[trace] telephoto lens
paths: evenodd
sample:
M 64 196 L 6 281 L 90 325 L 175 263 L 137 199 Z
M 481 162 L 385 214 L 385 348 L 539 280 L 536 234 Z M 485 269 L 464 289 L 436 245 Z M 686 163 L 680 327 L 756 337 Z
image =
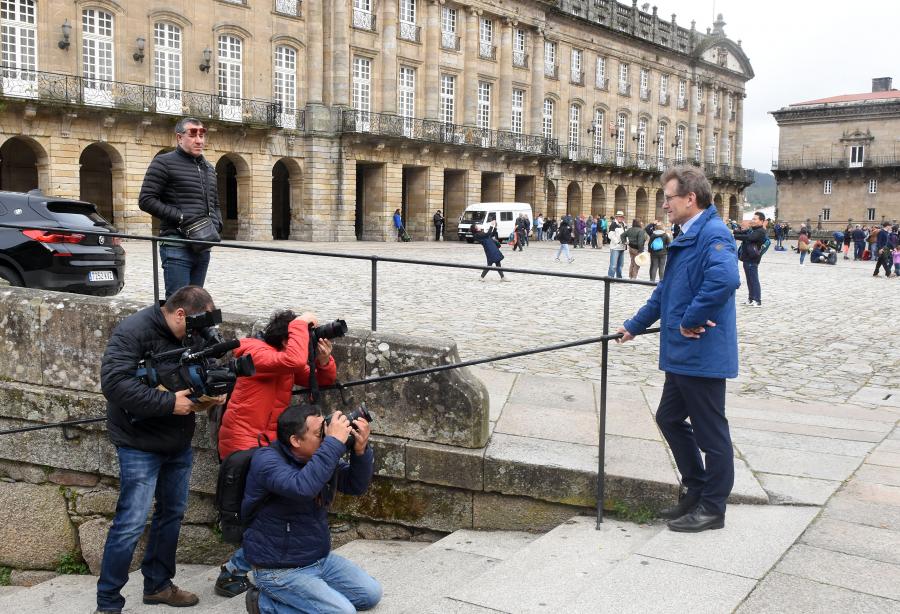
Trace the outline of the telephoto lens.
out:
M 339 319 L 328 323 L 312 328 L 312 336 L 321 339 L 332 339 L 338 337 L 343 337 L 346 333 L 348 329 L 346 322 L 343 320 Z
M 370 423 L 374 421 L 374 417 L 363 402 L 359 407 L 346 414 L 345 414 L 352 426 L 353 421 L 361 418 Z M 352 430 L 346 442 L 346 448 L 348 452 L 352 449 L 355 443 L 355 438 Z M 335 414 L 333 413 L 326 417 L 324 422 L 325 426 L 329 425 Z

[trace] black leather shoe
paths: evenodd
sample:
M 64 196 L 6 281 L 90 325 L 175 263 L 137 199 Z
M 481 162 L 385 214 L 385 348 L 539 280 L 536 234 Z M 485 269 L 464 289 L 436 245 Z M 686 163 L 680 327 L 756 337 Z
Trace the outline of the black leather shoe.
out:
M 658 512 L 657 516 L 664 519 L 672 520 L 677 519 L 693 511 L 700 501 L 700 495 L 692 495 L 686 492 L 682 492 L 679 496 L 679 500 L 677 504 L 663 509 Z
M 724 528 L 724 514 L 715 514 L 707 512 L 702 503 L 691 512 L 677 519 L 669 521 L 667 525 L 670 530 L 677 532 L 697 533 L 707 530 L 720 529 Z

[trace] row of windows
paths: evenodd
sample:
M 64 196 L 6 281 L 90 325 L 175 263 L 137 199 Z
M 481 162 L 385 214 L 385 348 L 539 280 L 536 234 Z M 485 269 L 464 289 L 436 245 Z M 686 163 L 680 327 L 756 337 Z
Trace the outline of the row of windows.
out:
M 866 213 L 866 221 L 876 221 L 876 208 L 867 208 Z M 831 221 L 831 208 L 822 208 L 821 213 L 822 221 Z
M 876 194 L 878 186 L 878 179 L 869 179 L 867 183 L 867 194 Z M 823 185 L 823 194 L 828 195 L 832 194 L 833 188 L 833 181 L 830 179 L 825 179 Z

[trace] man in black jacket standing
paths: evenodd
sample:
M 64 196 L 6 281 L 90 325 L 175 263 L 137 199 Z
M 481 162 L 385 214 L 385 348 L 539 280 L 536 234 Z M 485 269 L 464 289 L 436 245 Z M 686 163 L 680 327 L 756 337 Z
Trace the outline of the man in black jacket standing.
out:
M 150 163 L 143 182 L 139 198 L 139 208 L 160 220 L 160 236 L 174 236 L 187 239 L 187 229 L 207 219 L 218 234 L 223 230 L 219 208 L 215 170 L 203 156 L 207 130 L 197 118 L 182 118 L 175 127 L 177 145 L 174 151 L 156 156 Z M 188 285 L 203 286 L 210 259 L 210 248 L 176 243 L 160 243 L 160 254 L 164 275 L 166 299 L 179 288 Z
M 748 289 L 748 298 L 747 305 L 761 307 L 761 290 L 758 269 L 762 254 L 762 247 L 766 240 L 766 218 L 763 212 L 757 211 L 751 219 L 748 226 L 734 232 L 734 239 L 744 242 L 739 252 L 739 257 L 742 262 Z
M 136 545 L 143 531 L 154 497 L 156 501 L 148 543 L 141 568 L 144 579 L 143 602 L 147 604 L 165 604 L 179 607 L 196 605 L 198 597 L 173 585 L 176 547 L 187 500 L 192 462 L 191 442 L 195 426 L 195 412 L 225 401 L 223 396 L 210 403 L 195 403 L 189 398 L 190 390 L 171 392 L 148 384 L 137 375 L 138 363 L 149 354 L 154 355 L 183 347 L 187 316 L 216 309 L 207 291 L 195 286 L 187 286 L 178 290 L 162 305 L 149 306 L 121 321 L 111 335 L 101 363 L 101 387 L 107 402 L 107 432 L 117 451 L 120 483 L 116 514 L 106 540 L 97 589 L 97 613 L 120 613 L 126 602 L 120 593 L 128 579 L 129 568 Z M 161 373 L 166 373 L 179 364 L 177 355 L 154 366 Z

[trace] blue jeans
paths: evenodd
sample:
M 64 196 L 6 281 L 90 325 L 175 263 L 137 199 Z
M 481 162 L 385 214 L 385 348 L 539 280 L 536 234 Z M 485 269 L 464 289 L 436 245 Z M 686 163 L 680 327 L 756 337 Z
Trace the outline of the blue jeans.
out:
M 312 612 L 319 614 L 352 614 L 359 610 L 372 609 L 382 598 L 382 588 L 380 584 L 354 563 L 333 553 L 306 567 L 300 568 L 266 569 L 262 568 L 254 570 L 254 582 L 260 591 L 259 606 L 261 614 L 292 614 Z
M 748 300 L 761 302 L 761 289 L 758 274 L 758 263 L 742 262 L 748 288 Z
M 622 270 L 625 250 L 610 249 L 610 260 L 607 277 L 613 277 L 622 278 Z
M 136 545 L 144 530 L 147 517 L 155 496 L 156 501 L 149 538 L 141 569 L 144 579 L 144 594 L 154 594 L 168 587 L 176 571 L 176 549 L 182 520 L 187 504 L 193 452 L 190 447 L 176 454 L 164 455 L 118 446 L 117 451 L 120 470 L 120 491 L 115 516 L 106 540 L 97 587 L 97 603 L 100 610 L 121 610 L 126 603 L 120 592 L 128 580 L 129 569 Z
M 252 568 L 251 564 L 246 559 L 244 553 L 243 548 L 239 547 L 233 554 L 229 561 L 225 565 L 226 570 L 233 575 L 246 575 Z
M 863 253 L 865 249 L 865 242 L 854 242 L 854 260 L 861 260 L 863 256 Z
M 561 254 L 564 254 L 567 260 L 571 260 L 569 249 L 569 245 L 566 243 L 561 243 L 556 255 L 556 259 L 558 260 Z
M 536 228 L 536 237 L 537 241 L 543 241 L 543 229 L 541 228 Z
M 165 289 L 165 298 L 167 299 L 175 292 L 182 287 L 189 285 L 203 286 L 209 264 L 211 250 L 206 250 L 202 252 L 194 252 L 190 247 L 183 245 L 173 245 L 161 244 L 159 248 L 164 277 Z
M 800 264 L 802 265 L 804 262 L 807 252 L 805 251 L 800 251 Z

